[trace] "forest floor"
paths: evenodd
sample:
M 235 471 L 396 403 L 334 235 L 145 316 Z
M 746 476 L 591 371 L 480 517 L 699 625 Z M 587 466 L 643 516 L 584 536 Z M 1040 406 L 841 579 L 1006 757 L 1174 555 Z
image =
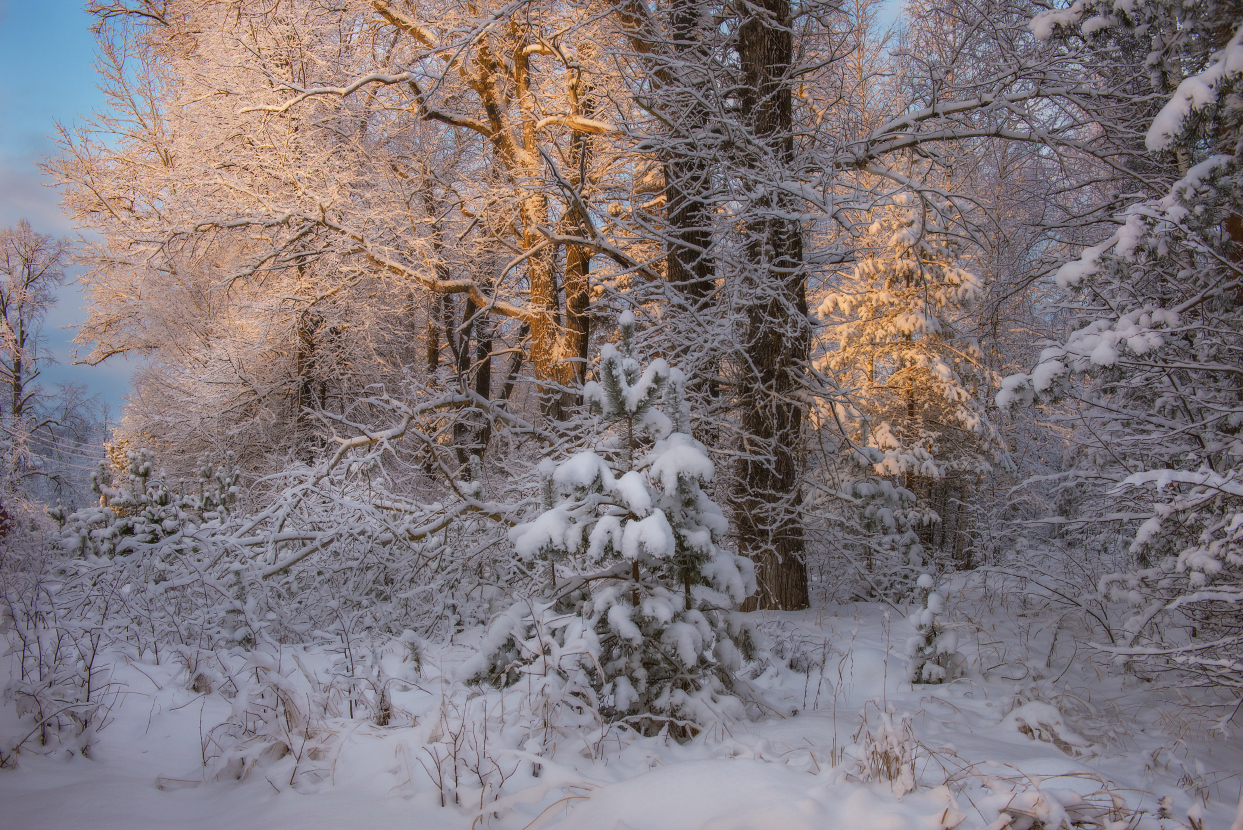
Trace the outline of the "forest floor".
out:
M 501 697 L 472 721 L 469 689 L 448 679 L 483 632 L 458 633 L 452 642 L 426 646 L 417 672 L 399 642 L 386 647 L 383 658 L 392 691 L 391 722 L 382 728 L 366 717 L 313 718 L 288 699 L 269 722 L 223 733 L 221 725 L 264 716 L 264 698 L 197 691 L 182 662 L 114 653 L 109 715 L 86 756 L 21 750 L 14 767 L 0 772 L 0 829 L 95 830 L 300 828 L 555 828 L 559 830 L 882 830 L 959 828 L 1243 828 L 1243 714 L 1203 706 L 1204 695 L 1113 668 L 1087 645 L 1093 634 L 1056 609 L 978 594 L 949 596 L 951 609 L 990 607 L 985 614 L 950 613 L 968 670 L 948 685 L 913 685 L 906 681 L 905 643 L 912 629 L 899 612 L 874 604 L 853 604 L 811 612 L 757 615 L 776 655 L 744 684 L 754 718 L 717 726 L 686 743 L 611 729 L 563 731 L 538 758 L 501 734 L 491 737 L 478 724 L 506 722 Z M 276 674 L 322 674 L 341 662 L 339 652 L 307 647 L 277 657 Z M 8 701 L 0 709 L 0 745 L 30 728 Z M 245 752 L 264 745 L 264 727 L 283 733 L 285 752 Z

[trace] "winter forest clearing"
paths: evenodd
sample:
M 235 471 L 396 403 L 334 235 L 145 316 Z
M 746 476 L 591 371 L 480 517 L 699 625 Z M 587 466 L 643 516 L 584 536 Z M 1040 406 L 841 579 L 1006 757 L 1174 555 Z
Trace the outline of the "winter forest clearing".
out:
M 7 392 L 0 420 L 1 827 L 282 827 L 711 828 L 1243 830 L 1243 140 L 1243 6 L 1234 0 L 910 0 L 889 27 L 876 0 L 480 0 L 128 0 L 91 3 L 106 109 L 62 129 L 44 166 L 83 234 L 71 244 L 21 223 L 0 233 L 0 378 Z M 77 339 L 83 360 L 141 359 L 120 423 L 106 424 L 81 390 L 41 386 L 43 322 L 73 267 L 90 305 Z

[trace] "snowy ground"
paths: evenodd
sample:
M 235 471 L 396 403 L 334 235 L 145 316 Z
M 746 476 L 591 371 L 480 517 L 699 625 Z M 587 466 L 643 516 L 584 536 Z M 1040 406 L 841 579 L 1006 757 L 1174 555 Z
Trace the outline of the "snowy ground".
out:
M 216 759 L 205 782 L 204 757 L 237 704 L 218 693 L 197 693 L 180 663 L 117 658 L 113 680 L 119 696 L 89 755 L 20 753 L 16 769 L 0 771 L 0 829 L 301 828 L 556 828 L 560 830 L 798 830 L 824 827 L 864 830 L 1086 826 L 1243 828 L 1236 810 L 1243 782 L 1243 743 L 1186 706 L 1179 693 L 1113 670 L 1086 655 L 1088 633 L 1039 609 L 995 608 L 984 620 L 955 617 L 969 675 L 945 686 L 911 686 L 905 679 L 906 620 L 880 606 L 851 605 L 833 611 L 763 616 L 777 659 L 749 683 L 762 718 L 722 725 L 688 744 L 613 730 L 569 731 L 551 745 L 551 757 L 533 757 L 502 736 L 489 739 L 445 715 L 463 711 L 468 690 L 443 678 L 471 653 L 469 633 L 427 650 L 423 671 L 415 673 L 395 643 L 384 658 L 394 680 L 392 723 L 382 728 L 363 718 L 326 720 L 313 731 L 293 725 L 295 754 L 261 761 L 239 782 Z M 0 737 L 7 741 L 21 729 L 12 704 L 0 706 Z M 311 648 L 298 654 L 312 674 L 327 670 L 332 656 Z M 448 762 L 432 760 L 455 746 L 460 750 L 454 787 Z M 278 670 L 292 676 L 296 666 L 282 657 Z

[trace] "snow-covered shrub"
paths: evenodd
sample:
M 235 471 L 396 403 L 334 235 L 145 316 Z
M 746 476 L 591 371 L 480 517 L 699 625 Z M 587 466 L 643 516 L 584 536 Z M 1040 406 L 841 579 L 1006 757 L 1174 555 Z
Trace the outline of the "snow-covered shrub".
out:
M 150 451 L 127 452 L 124 471 L 102 470 L 95 481 L 101 504 L 68 513 L 54 510 L 68 569 L 112 585 L 117 634 L 140 654 L 172 652 L 188 666 L 199 663 L 196 651 L 279 643 L 339 640 L 344 617 L 373 631 L 396 634 L 418 621 L 457 621 L 467 614 L 483 617 L 474 607 L 463 608 L 454 584 L 462 579 L 479 588 L 480 574 L 497 576 L 470 557 L 446 555 L 456 547 L 477 546 L 480 535 L 499 535 L 493 520 L 466 516 L 460 500 L 424 504 L 392 494 L 376 473 L 375 452 L 367 444 L 313 468 L 295 466 L 265 483 L 271 488 L 254 510 L 241 511 L 241 487 L 231 457 L 219 466 L 201 462 L 197 481 L 172 483 L 159 473 Z
M 59 526 L 58 547 L 64 572 L 106 594 L 112 611 L 107 620 L 113 641 L 128 643 L 136 657 L 149 653 L 158 660 L 164 652 L 176 653 L 188 665 L 197 662 L 193 652 L 252 641 L 270 609 L 259 607 L 269 588 L 258 584 L 254 568 L 234 539 L 240 520 L 233 512 L 240 488 L 231 455 L 219 466 L 201 460 L 196 482 L 169 483 L 156 468 L 155 457 L 149 450 L 126 451 L 123 470 L 101 466 L 93 481 L 100 504 L 69 512 L 58 507 L 48 512 Z
M 62 524 L 62 546 L 69 552 L 83 557 L 133 553 L 158 545 L 175 545 L 178 537 L 192 535 L 198 528 L 226 517 L 238 494 L 238 475 L 231 453 L 219 468 L 204 460 L 200 462 L 196 492 L 178 492 L 156 472 L 154 453 L 145 449 L 125 452 L 125 469 L 115 473 L 105 463 L 93 477 L 93 488 L 100 498 L 100 504 L 67 514 L 61 509 L 52 510 L 52 517 Z
M 505 729 L 506 709 L 497 692 L 487 695 L 464 696 L 444 694 L 419 762 L 439 793 L 441 806 L 466 804 L 482 812 L 488 803 L 496 801 L 505 782 L 519 771 L 525 762 L 516 756 L 522 749 L 521 730 Z
M 22 732 L 0 752 L 9 758 L 18 750 L 60 748 L 88 755 L 97 732 L 107 723 L 109 708 L 116 697 L 108 662 L 101 654 L 108 644 L 109 586 L 75 578 L 73 572 L 62 567 L 56 551 L 32 545 L 23 550 L 16 546 L 8 548 L 0 559 L 0 630 L 14 659 L 14 671 L 3 689 L 3 701 L 14 704 Z
M 1067 722 L 1062 712 L 1054 704 L 1038 700 L 1022 701 L 1022 697 L 1016 697 L 1015 706 L 1007 715 L 1003 723 L 1034 741 L 1052 744 L 1067 755 L 1078 757 L 1093 749 L 1092 742 L 1074 730 Z
M 366 611 L 347 611 L 340 602 L 332 602 L 329 609 L 336 614 L 339 624 L 336 641 L 327 648 L 336 654 L 331 671 L 330 685 L 340 690 L 344 700 L 345 712 L 351 720 L 365 713 L 376 726 L 390 726 L 396 714 L 392 701 L 391 693 L 395 678 L 388 675 L 382 660 L 386 637 L 377 634 Z M 399 641 L 409 657 L 413 633 L 406 631 L 407 639 Z
M 328 723 L 329 718 L 340 714 L 332 694 L 293 658 L 282 661 L 280 655 L 256 648 L 243 655 L 221 656 L 215 663 L 226 681 L 219 690 L 231 699 L 232 708 L 228 718 L 204 735 L 202 754 L 206 777 L 213 779 L 244 779 L 257 767 L 292 758 L 291 785 L 304 781 L 313 782 L 320 779 L 325 769 L 320 763 L 326 758 L 338 734 Z
M 302 646 L 286 647 L 264 643 L 251 647 L 220 648 L 213 651 L 177 649 L 177 660 L 186 664 L 185 686 L 200 694 L 215 694 L 230 702 L 229 715 L 203 734 L 202 758 L 205 779 L 243 779 L 259 768 L 295 786 L 318 783 L 326 776 L 339 747 L 339 739 L 365 720 L 377 727 L 412 726 L 416 719 L 392 700 L 393 687 L 408 688 L 387 673 L 380 660 L 392 646 L 405 650 L 403 640 L 382 640 L 366 633 L 352 632 L 337 641 L 335 657 L 325 667 L 323 657 L 334 654 L 331 643 L 322 654 Z
M 1128 808 L 1126 797 L 1102 782 L 1098 790 L 1084 794 L 1066 785 L 1074 783 L 1084 790 L 1089 782 L 1095 783 L 1092 776 L 1081 774 L 1077 778 L 1032 775 L 1012 776 L 991 776 L 986 790 L 976 803 L 983 815 L 997 816 L 990 826 L 1007 830 L 1055 830 L 1076 828 L 1110 830 L 1120 827 L 1158 827 L 1173 830 L 1191 830 L 1185 824 L 1165 821 L 1148 823 L 1142 813 Z
M 963 667 L 963 658 L 957 651 L 957 634 L 943 625 L 942 616 L 944 609 L 944 595 L 935 589 L 933 577 L 928 574 L 921 574 L 917 581 L 917 599 L 919 608 L 910 616 L 909 621 L 917 633 L 908 640 L 907 650 L 910 661 L 908 665 L 908 680 L 913 683 L 936 684 L 948 682 L 960 674 Z
M 501 687 L 525 682 L 551 703 L 573 700 L 576 709 L 592 709 L 611 722 L 623 719 L 647 731 L 672 722 L 678 734 L 689 734 L 725 713 L 741 712 L 731 693 L 734 674 L 754 648 L 754 630 L 734 609 L 755 589 L 752 563 L 719 547 L 728 525 L 719 507 L 702 491 L 715 472 L 703 446 L 690 435 L 683 374 L 658 358 L 644 368 L 634 354 L 634 317 L 622 314 L 620 345 L 602 347 L 596 380 L 583 390 L 598 416 L 598 444 L 543 468 L 545 511 L 535 519 L 510 532 L 519 557 L 544 571 L 542 590 L 494 619 L 482 651 L 467 673 Z

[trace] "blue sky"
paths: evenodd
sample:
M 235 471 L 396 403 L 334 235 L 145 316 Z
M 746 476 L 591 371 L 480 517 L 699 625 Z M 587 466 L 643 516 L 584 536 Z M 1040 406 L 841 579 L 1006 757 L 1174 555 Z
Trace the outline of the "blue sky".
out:
M 58 193 L 33 164 L 56 150 L 50 138 L 58 121 L 67 125 L 101 107 L 103 101 L 95 86 L 93 34 L 88 30 L 92 19 L 82 11 L 83 0 L 0 0 L 0 76 L 6 80 L 0 87 L 0 226 L 10 226 L 25 217 L 39 233 L 77 237 L 71 218 L 61 215 Z M 66 379 L 84 383 L 111 406 L 111 419 L 117 418 L 133 365 L 122 360 L 100 367 L 72 366 L 74 326 L 84 318 L 84 299 L 74 284 L 63 289 L 59 304 L 44 326 L 45 346 L 59 363 L 46 366 L 41 380 L 46 388 Z

